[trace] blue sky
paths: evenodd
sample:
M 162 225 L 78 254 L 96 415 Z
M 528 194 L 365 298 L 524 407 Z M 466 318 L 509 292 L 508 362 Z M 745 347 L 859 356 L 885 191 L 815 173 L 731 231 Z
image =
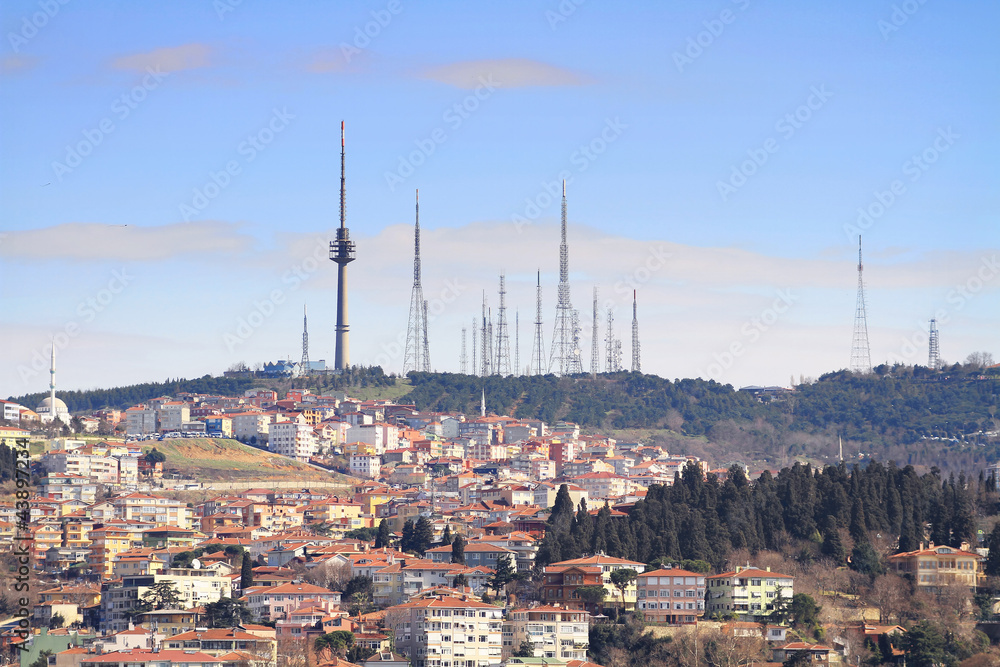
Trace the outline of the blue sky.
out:
M 479 311 L 484 289 L 495 306 L 497 275 L 506 271 L 511 309 L 522 315 L 520 364 L 529 361 L 535 272 L 542 270 L 546 345 L 550 339 L 558 265 L 558 204 L 547 193 L 568 176 L 571 278 L 589 360 L 592 288 L 601 289 L 601 337 L 606 308 L 612 307 L 628 359 L 631 284 L 638 289 L 644 370 L 668 377 L 708 376 L 735 384 L 780 384 L 844 367 L 849 361 L 856 286 L 856 232 L 864 230 L 872 359 L 926 363 L 925 325 L 938 314 L 943 358 L 953 362 L 978 349 L 1000 354 L 997 87 L 1000 53 L 993 34 L 1000 8 L 992 2 L 846 2 L 807 6 L 791 2 L 504 2 L 490 6 L 456 2 L 94 2 L 4 2 L 0 62 L 0 266 L 3 295 L 0 395 L 44 389 L 47 381 L 38 361 L 56 335 L 60 387 L 81 388 L 220 372 L 231 364 L 300 356 L 301 305 L 310 305 L 311 357 L 333 360 L 334 264 L 321 258 L 338 216 L 339 121 L 347 121 L 348 224 L 359 248 L 351 268 L 352 361 L 400 371 L 410 289 L 414 188 L 421 189 L 425 293 L 432 305 L 431 360 L 436 370 L 458 371 L 460 331 Z

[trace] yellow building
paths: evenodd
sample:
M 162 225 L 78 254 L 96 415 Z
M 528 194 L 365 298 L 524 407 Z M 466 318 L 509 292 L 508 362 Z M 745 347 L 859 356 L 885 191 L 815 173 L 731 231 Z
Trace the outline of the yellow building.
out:
M 764 619 L 771 614 L 779 597 L 791 600 L 794 589 L 794 578 L 788 575 L 771 572 L 769 567 L 763 570 L 758 568 L 737 566 L 735 570 L 706 577 L 707 593 L 706 615 L 734 613 L 742 620 L 754 621 Z
M 974 591 L 977 586 L 980 556 L 972 552 L 947 546 L 935 546 L 932 542 L 928 547 L 909 552 L 900 553 L 889 557 L 890 567 L 900 574 L 908 573 L 912 575 L 919 589 L 935 593 L 950 585 L 957 584 L 968 587 Z

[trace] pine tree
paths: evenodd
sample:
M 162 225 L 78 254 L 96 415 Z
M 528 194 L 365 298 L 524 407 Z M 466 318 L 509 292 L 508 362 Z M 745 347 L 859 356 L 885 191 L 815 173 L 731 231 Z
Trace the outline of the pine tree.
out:
M 854 498 L 852 505 L 849 532 L 852 539 L 856 543 L 868 542 L 868 535 L 866 523 L 866 516 L 863 502 L 859 496 Z
M 466 543 L 462 535 L 457 535 L 451 545 L 452 549 L 451 563 L 465 564 L 465 559 L 464 552 Z
M 989 551 L 984 566 L 984 571 L 987 576 L 1000 576 L 1000 521 L 994 525 L 990 534 L 989 541 Z
M 835 517 L 828 515 L 825 520 L 825 526 L 822 534 L 823 538 L 821 549 L 822 552 L 833 560 L 836 565 L 842 565 L 846 559 L 846 551 L 842 542 L 838 526 Z
M 390 546 L 391 540 L 391 535 L 388 523 L 386 519 L 382 519 L 379 524 L 375 540 L 375 548 L 377 549 Z
M 252 563 L 249 552 L 244 551 L 242 558 L 241 570 L 240 587 L 242 591 L 245 591 L 253 585 Z
M 441 545 L 449 545 L 452 543 L 453 539 L 450 529 L 450 525 L 446 525 L 444 530 L 442 534 Z
M 420 516 L 413 530 L 413 550 L 421 556 L 430 548 L 433 543 L 433 529 L 427 517 Z
M 412 519 L 407 519 L 404 523 L 402 530 L 402 534 L 400 544 L 400 549 L 405 552 L 410 552 L 414 551 L 413 541 L 414 543 L 414 524 Z

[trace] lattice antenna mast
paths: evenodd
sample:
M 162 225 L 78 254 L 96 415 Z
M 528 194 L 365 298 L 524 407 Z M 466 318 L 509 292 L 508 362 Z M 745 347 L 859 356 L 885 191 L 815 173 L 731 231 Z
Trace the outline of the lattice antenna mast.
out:
M 591 363 L 591 374 L 594 376 L 600 372 L 600 356 L 599 331 L 598 310 L 599 290 L 597 286 L 594 286 L 593 291 L 592 335 Z
M 431 372 L 431 366 L 429 360 L 428 315 L 427 317 L 428 303 L 425 299 L 422 304 L 422 323 L 423 327 L 422 338 L 422 354 L 423 372 Z
M 506 298 L 505 275 L 501 272 L 499 279 L 499 301 L 496 338 L 496 354 L 494 368 L 494 373 L 503 376 L 511 375 L 510 345 L 506 315 Z
M 419 190 L 417 190 L 415 206 L 414 248 L 413 283 L 412 287 L 402 371 L 404 375 L 411 371 L 426 371 L 427 361 L 424 357 L 424 335 L 425 329 L 422 286 L 421 278 L 420 239 L 419 214 Z
M 490 328 L 488 324 L 487 307 L 487 299 L 484 291 L 483 295 L 482 312 L 482 319 L 480 332 L 481 338 L 481 355 L 480 376 L 485 377 L 491 374 L 491 369 L 490 358 L 492 343 L 490 335 Z
M 494 327 L 491 308 L 488 308 L 487 313 L 486 336 L 489 370 L 489 374 L 497 374 L 496 365 L 496 359 L 493 353 L 494 347 Z
M 303 312 L 304 314 L 303 323 L 302 346 L 302 358 L 300 364 L 301 373 L 305 374 L 309 374 L 310 370 L 310 363 L 308 349 L 309 344 L 308 339 L 308 330 L 306 305 L 304 304 Z
M 561 211 L 561 240 L 559 252 L 560 264 L 560 274 L 557 295 L 557 307 L 552 346 L 550 351 L 549 370 L 560 375 L 583 372 L 580 358 L 577 317 L 571 303 L 570 293 L 568 261 L 566 184 L 564 180 Z
M 543 337 L 542 300 L 542 290 L 540 282 L 540 269 L 537 274 L 536 297 L 536 304 L 534 326 L 534 331 L 532 345 L 532 354 L 529 373 L 532 375 L 542 375 L 545 371 L 545 355 Z
M 608 308 L 606 315 L 607 319 L 605 340 L 606 346 L 606 372 L 611 373 L 620 371 L 620 360 L 617 359 L 616 350 L 621 349 L 616 347 L 616 340 L 614 328 L 614 314 L 612 308 Z
M 472 318 L 470 331 L 472 342 L 472 353 L 470 370 L 472 375 L 478 375 L 479 371 L 479 368 L 477 364 L 477 341 L 479 337 L 479 328 L 476 317 Z
M 858 273 L 858 286 L 851 358 L 851 371 L 857 373 L 870 373 L 872 369 L 871 364 L 866 312 L 866 303 L 864 290 L 863 271 L 861 238 L 859 234 Z
M 460 374 L 467 374 L 467 353 L 466 338 L 467 332 L 466 327 L 462 326 L 461 332 L 460 366 Z
M 339 372 L 349 368 L 349 336 L 347 290 L 347 264 L 356 259 L 356 245 L 351 241 L 346 224 L 346 173 L 345 142 L 345 125 L 342 120 L 341 186 L 340 191 L 340 226 L 337 230 L 336 239 L 329 244 L 329 258 L 338 265 L 337 321 L 336 329 L 335 370 Z
M 636 289 L 633 292 L 633 307 L 632 330 L 632 352 L 631 371 L 637 373 L 641 372 L 640 342 L 639 337 L 639 332 L 637 316 L 637 306 Z
M 522 372 L 519 363 L 519 311 L 515 309 L 515 338 L 514 361 L 514 367 L 515 375 L 521 376 Z
M 940 369 L 941 365 L 939 345 L 939 336 L 936 319 L 931 319 L 930 323 L 928 340 L 929 344 L 929 352 L 928 367 L 933 370 Z

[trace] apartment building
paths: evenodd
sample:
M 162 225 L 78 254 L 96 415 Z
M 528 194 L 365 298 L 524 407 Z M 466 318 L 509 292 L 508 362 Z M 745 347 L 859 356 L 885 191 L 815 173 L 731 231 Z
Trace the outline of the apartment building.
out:
M 526 640 L 534 645 L 534 657 L 587 661 L 586 654 L 589 647 L 589 614 L 585 611 L 556 604 L 511 610 L 503 626 L 503 643 L 502 650 L 505 661 Z
M 162 403 L 157 412 L 159 424 L 159 431 L 162 433 L 174 432 L 183 430 L 183 426 L 186 422 L 190 422 L 190 408 L 188 404 L 180 401 L 168 401 Z
M 114 508 L 117 517 L 129 521 L 142 521 L 151 523 L 155 526 L 169 525 L 184 529 L 194 529 L 194 510 L 182 502 L 150 495 L 135 493 L 116 497 L 109 501 Z
M 643 613 L 645 620 L 651 622 L 675 624 L 694 624 L 704 614 L 705 604 L 706 575 L 679 569 L 658 569 L 653 571 L 639 574 L 637 578 L 637 609 Z
M 137 436 L 153 434 L 157 432 L 157 413 L 155 409 L 140 405 L 128 409 L 125 414 L 126 422 L 126 434 L 129 436 Z
M 153 586 L 161 583 L 170 582 L 181 598 L 181 606 L 185 609 L 202 606 L 209 603 L 218 601 L 223 595 L 228 595 L 231 590 L 230 578 L 214 570 L 182 568 L 169 568 L 161 572 L 148 575 L 126 576 L 119 580 L 106 581 L 102 588 L 101 603 L 101 630 L 113 633 L 128 629 L 129 621 L 129 613 Z
M 737 566 L 735 570 L 706 577 L 707 595 L 706 613 L 711 616 L 716 613 L 731 612 L 736 614 L 740 620 L 755 621 L 766 619 L 772 612 L 778 597 L 791 599 L 794 591 L 794 578 L 788 575 L 771 572 L 769 567 L 765 569 L 751 567 Z
M 486 667 L 500 663 L 502 659 L 502 608 L 464 597 L 440 595 L 416 600 L 386 609 L 386 625 L 395 633 L 395 649 L 410 659 L 412 667 Z
M 295 421 L 274 423 L 270 425 L 268 449 L 275 453 L 306 462 L 318 451 L 318 445 L 312 426 Z
M 646 564 L 598 554 L 593 556 L 563 561 L 551 564 L 545 568 L 542 590 L 542 599 L 549 604 L 557 602 L 576 609 L 583 609 L 585 605 L 583 600 L 578 597 L 577 589 L 583 586 L 603 585 L 607 592 L 606 604 L 623 605 L 625 609 L 634 609 L 637 597 L 636 582 L 631 582 L 623 591 L 619 591 L 611 582 L 611 573 L 619 569 L 629 568 L 639 572 L 645 568 Z
M 374 479 L 378 477 L 381 469 L 381 458 L 376 454 L 352 454 L 350 457 L 350 468 L 353 475 L 369 479 Z

